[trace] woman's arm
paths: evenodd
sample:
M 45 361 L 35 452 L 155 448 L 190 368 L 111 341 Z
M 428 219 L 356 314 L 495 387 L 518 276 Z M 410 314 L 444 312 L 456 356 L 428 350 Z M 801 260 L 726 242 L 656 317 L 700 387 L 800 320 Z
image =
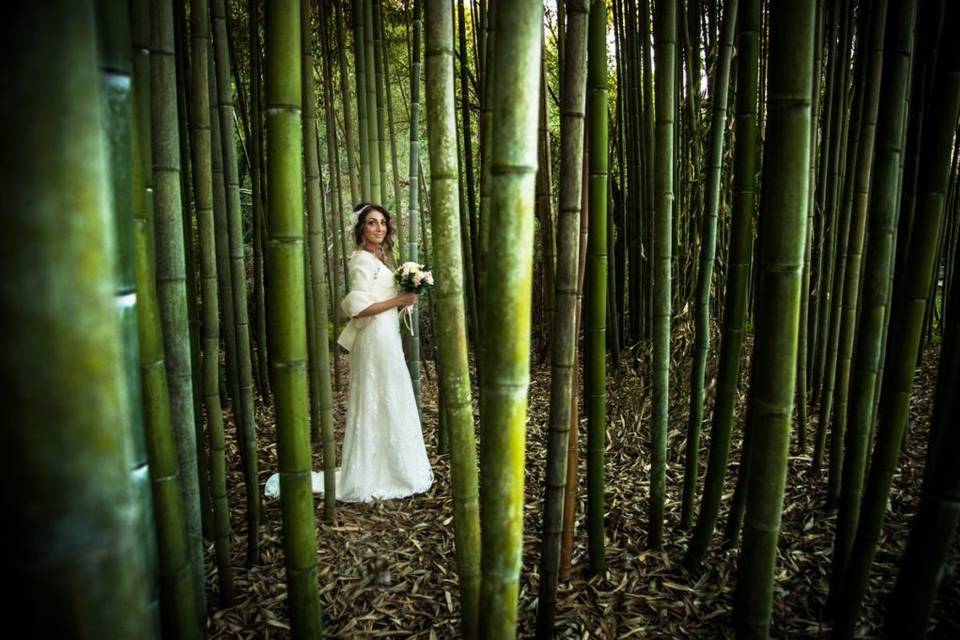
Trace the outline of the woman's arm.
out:
M 413 304 L 417 301 L 417 294 L 409 293 L 405 293 L 370 305 L 355 315 L 354 318 L 361 318 L 368 317 L 382 313 L 396 307 L 401 307 Z

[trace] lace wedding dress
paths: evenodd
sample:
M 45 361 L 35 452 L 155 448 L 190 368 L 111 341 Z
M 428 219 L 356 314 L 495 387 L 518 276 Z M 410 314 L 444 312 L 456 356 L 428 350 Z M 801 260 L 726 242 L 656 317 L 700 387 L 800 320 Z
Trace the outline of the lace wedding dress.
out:
M 336 494 L 338 500 L 352 502 L 399 498 L 426 491 L 433 483 L 433 474 L 426 452 L 414 395 L 402 348 L 398 312 L 396 308 L 369 317 L 359 318 L 354 316 L 372 304 L 397 295 L 392 271 L 371 253 L 359 249 L 351 254 L 349 269 L 351 290 L 341 303 L 341 308 L 351 318 L 337 342 L 350 352 L 349 395 L 341 460 L 342 464 L 336 471 Z M 268 497 L 279 493 L 279 479 L 271 476 L 265 491 Z M 313 472 L 313 491 L 323 493 L 323 474 Z

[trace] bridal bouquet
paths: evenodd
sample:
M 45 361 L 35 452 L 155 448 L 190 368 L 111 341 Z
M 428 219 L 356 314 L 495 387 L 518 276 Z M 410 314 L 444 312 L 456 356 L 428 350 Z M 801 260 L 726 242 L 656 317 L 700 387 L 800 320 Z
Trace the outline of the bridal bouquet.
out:
M 421 294 L 434 284 L 432 273 L 422 264 L 410 261 L 404 263 L 394 272 L 394 277 L 399 289 L 403 292 Z M 413 309 L 412 305 L 402 308 L 401 317 L 411 336 L 413 335 L 412 313 Z
M 426 265 L 421 264 L 414 262 L 405 262 L 396 269 L 394 276 L 396 282 L 398 286 L 403 292 L 421 294 L 434 284 L 432 273 L 426 269 Z

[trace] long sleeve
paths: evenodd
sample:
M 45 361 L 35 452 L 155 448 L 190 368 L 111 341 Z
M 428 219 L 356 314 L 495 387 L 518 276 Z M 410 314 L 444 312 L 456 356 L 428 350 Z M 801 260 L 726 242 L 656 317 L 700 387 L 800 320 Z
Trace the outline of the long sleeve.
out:
M 345 350 L 350 351 L 358 334 L 373 320 L 373 316 L 365 317 L 355 317 L 361 312 L 373 304 L 380 301 L 374 290 L 373 281 L 375 265 L 373 256 L 366 256 L 361 252 L 355 252 L 351 257 L 348 271 L 350 282 L 350 291 L 341 302 L 340 307 L 343 313 L 350 319 L 338 338 L 338 342 Z
M 373 292 L 372 274 L 366 260 L 359 254 L 355 253 L 350 262 L 349 269 L 350 291 L 341 302 L 341 309 L 346 316 L 357 321 L 368 321 L 370 318 L 356 318 L 357 314 L 376 302 Z

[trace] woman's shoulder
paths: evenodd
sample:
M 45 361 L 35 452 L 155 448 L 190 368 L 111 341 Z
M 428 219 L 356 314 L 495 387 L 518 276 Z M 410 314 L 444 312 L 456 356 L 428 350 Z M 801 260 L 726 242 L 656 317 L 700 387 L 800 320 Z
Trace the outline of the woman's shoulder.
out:
M 369 271 L 374 270 L 382 263 L 370 252 L 362 249 L 356 249 L 351 253 L 349 261 L 350 267 L 361 269 Z

